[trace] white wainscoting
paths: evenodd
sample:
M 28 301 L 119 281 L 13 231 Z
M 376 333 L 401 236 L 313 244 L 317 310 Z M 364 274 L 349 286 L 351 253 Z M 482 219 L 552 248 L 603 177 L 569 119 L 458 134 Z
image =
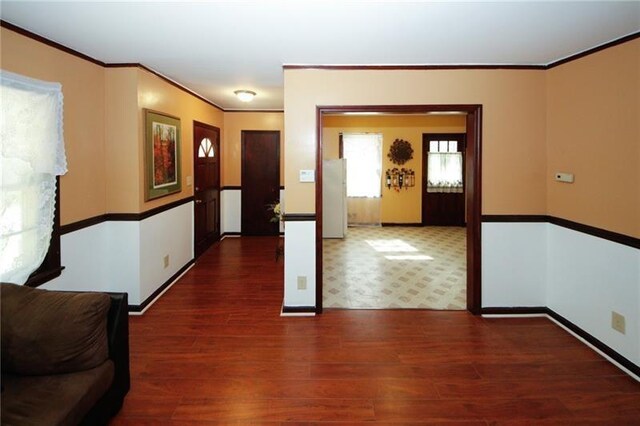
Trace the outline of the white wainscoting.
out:
M 548 224 L 548 243 L 547 262 L 548 270 L 546 306 L 581 328 L 636 364 L 640 366 L 640 250 L 552 224 Z M 611 311 L 615 311 L 625 316 L 626 334 L 621 334 L 611 328 Z
M 221 192 L 221 233 L 241 233 L 241 189 L 223 189 Z M 284 189 L 280 189 L 279 193 L 281 208 L 284 208 Z M 284 232 L 284 226 L 282 222 L 280 225 L 280 232 Z
M 193 203 L 189 202 L 140 221 L 109 221 L 75 231 L 61 236 L 61 260 L 64 267 L 61 276 L 45 284 L 42 288 L 59 290 L 128 292 L 129 305 L 140 305 L 182 267 L 193 259 Z M 170 259 L 169 267 L 164 268 L 163 259 L 167 253 Z
M 610 347 L 623 356 L 640 366 L 640 250 L 587 234 L 548 223 L 482 223 L 482 307 L 517 307 L 538 306 L 547 307 Z M 611 328 L 611 311 L 625 315 L 626 333 L 622 334 Z
M 547 223 L 482 223 L 482 231 L 481 252 L 482 260 L 482 307 L 519 307 L 546 306 L 546 278 Z
M 221 192 L 221 233 L 237 233 L 241 232 L 241 189 L 223 189 Z
M 285 257 L 284 255 L 285 271 L 284 306 L 290 307 L 311 306 L 315 306 L 315 294 L 316 290 L 315 275 L 315 221 L 287 221 L 285 224 Z M 297 288 L 297 280 L 298 276 L 306 276 L 307 282 L 307 287 L 304 291 Z
M 190 202 L 143 220 L 140 225 L 140 300 L 144 301 L 155 291 L 181 269 L 185 265 L 194 258 L 194 247 L 192 226 L 193 218 L 193 203 Z M 164 268 L 164 255 L 169 255 L 169 266 Z

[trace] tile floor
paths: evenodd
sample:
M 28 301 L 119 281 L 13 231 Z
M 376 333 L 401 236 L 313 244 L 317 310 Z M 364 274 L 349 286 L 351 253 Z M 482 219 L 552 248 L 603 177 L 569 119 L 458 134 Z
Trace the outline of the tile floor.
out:
M 411 308 L 445 310 L 464 310 L 466 306 L 466 241 L 465 228 L 457 227 L 349 227 L 346 239 L 323 239 L 323 303 L 325 308 L 359 308 L 372 309 Z

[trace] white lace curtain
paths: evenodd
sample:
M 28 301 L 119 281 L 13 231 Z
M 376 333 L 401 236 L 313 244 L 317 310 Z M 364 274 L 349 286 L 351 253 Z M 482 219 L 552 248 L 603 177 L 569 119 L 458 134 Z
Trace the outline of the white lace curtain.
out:
M 452 153 L 438 153 L 430 152 L 428 155 L 428 183 L 427 192 L 450 192 L 459 193 L 463 192 L 463 186 L 462 153 L 458 152 Z
M 0 70 L 0 281 L 24 284 L 31 273 L 39 267 L 48 251 L 54 219 L 56 176 L 66 174 L 67 168 L 63 136 L 63 96 L 60 84 L 41 81 Z

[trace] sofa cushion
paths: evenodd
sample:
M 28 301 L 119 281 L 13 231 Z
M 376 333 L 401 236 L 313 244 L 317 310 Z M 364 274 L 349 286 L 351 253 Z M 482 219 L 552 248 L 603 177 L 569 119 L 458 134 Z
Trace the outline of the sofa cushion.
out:
M 0 297 L 1 303 L 1 330 L 2 372 L 27 375 L 42 375 L 73 372 L 90 369 L 102 364 L 108 357 L 107 325 L 107 315 L 110 305 L 110 298 L 107 294 L 97 293 L 73 293 L 42 290 L 10 284 L 2 284 Z
M 2 425 L 12 426 L 45 425 L 78 425 L 95 404 L 106 392 L 113 381 L 114 373 L 114 366 L 112 360 L 108 360 L 101 365 L 92 369 L 74 373 L 43 376 L 30 376 L 2 375 L 3 388 L 1 403 Z

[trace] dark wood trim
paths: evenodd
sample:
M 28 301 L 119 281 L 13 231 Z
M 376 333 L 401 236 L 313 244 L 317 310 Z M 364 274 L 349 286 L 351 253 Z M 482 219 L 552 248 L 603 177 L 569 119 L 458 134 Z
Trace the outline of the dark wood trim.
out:
M 481 263 L 481 204 L 482 196 L 481 192 L 482 162 L 482 105 L 474 105 L 467 114 L 465 149 L 465 193 L 466 215 L 467 261 L 467 309 L 475 315 L 479 315 L 482 306 Z
M 174 208 L 186 203 L 193 202 L 195 197 L 190 196 L 152 209 L 143 212 L 138 215 L 139 219 L 137 220 L 142 220 L 158 214 Z M 107 215 L 111 217 L 111 214 Z M 109 220 L 114 220 L 113 218 Z
M 60 276 L 65 267 L 61 266 L 53 269 L 48 269 L 41 272 L 36 271 L 31 275 L 28 280 L 24 285 L 28 287 L 38 287 L 43 284 L 51 280 Z
M 482 215 L 482 222 L 489 223 L 550 223 L 562 227 L 624 245 L 631 247 L 640 249 L 640 238 L 618 233 L 557 217 L 545 215 Z
M 129 305 L 129 312 L 140 312 L 144 310 L 146 306 L 150 303 L 163 291 L 174 281 L 192 265 L 196 262 L 194 259 L 189 261 L 174 274 L 157 289 L 139 305 Z
M 281 190 L 285 190 L 285 186 L 284 185 L 280 185 L 279 189 Z
M 618 233 L 595 227 L 552 216 L 548 216 L 548 222 L 552 224 L 566 228 L 617 243 L 635 248 L 640 249 L 640 238 L 636 238 L 631 236 Z
M 191 196 L 186 198 L 169 203 L 141 213 L 109 213 L 89 218 L 61 226 L 60 231 L 61 235 L 73 232 L 108 221 L 140 221 L 158 214 L 187 203 L 193 201 L 193 196 Z
M 640 376 L 640 367 L 595 337 L 553 310 L 549 308 L 546 308 L 548 315 L 601 351 L 612 359 L 637 376 Z
M 240 190 L 243 188 L 240 186 L 222 186 L 221 189 L 221 191 L 228 190 Z
M 60 176 L 56 176 L 55 181 L 54 215 L 51 235 L 48 250 L 40 266 L 34 271 L 30 275 L 24 285 L 31 287 L 37 287 L 59 276 L 64 268 L 61 264 L 61 243 L 60 239 L 61 235 L 60 216 L 61 201 Z
M 69 233 L 74 232 L 81 229 L 96 225 L 106 221 L 106 215 L 103 214 L 78 221 L 74 222 L 61 226 L 60 230 L 60 234 L 63 235 Z
M 223 112 L 227 112 L 223 108 L 179 83 L 140 63 L 106 63 L 96 59 L 32 32 L 17 26 L 6 21 L 0 20 L 0 26 L 15 32 L 24 36 L 52 47 L 105 68 L 138 68 L 146 71 L 156 76 L 175 87 L 191 95 L 213 107 L 218 109 Z
M 316 69 L 317 70 L 380 70 L 384 71 L 391 70 L 414 70 L 418 71 L 425 70 L 499 70 L 505 69 L 510 70 L 545 70 L 547 65 L 512 65 L 506 64 L 472 65 L 455 64 L 439 65 L 428 65 L 423 65 L 283 65 L 284 70 Z
M 504 223 L 521 222 L 548 222 L 548 216 L 544 215 L 482 215 L 482 222 L 487 222 L 491 223 L 498 222 Z
M 382 221 L 381 226 L 386 227 L 423 227 L 422 223 L 405 223 L 387 222 L 383 222 Z
M 282 309 L 282 313 L 316 313 L 316 307 L 314 306 L 293 306 L 291 307 L 287 306 L 283 306 Z
M 314 69 L 319 70 L 380 70 L 384 71 L 391 70 L 414 70 L 418 71 L 425 70 L 548 70 L 569 62 L 574 61 L 603 50 L 640 38 L 640 32 L 636 32 L 572 55 L 565 58 L 554 61 L 544 65 L 506 64 L 474 64 L 420 65 L 297 65 L 293 64 L 289 65 L 283 65 L 284 70 Z
M 322 119 L 324 114 L 342 114 L 348 112 L 377 112 L 403 114 L 412 113 L 423 113 L 443 111 L 458 111 L 467 113 L 466 138 L 465 188 L 467 211 L 467 309 L 475 315 L 479 315 L 481 311 L 481 183 L 482 105 L 474 104 L 439 104 L 435 105 L 352 105 L 316 106 L 316 182 L 315 190 L 316 226 L 316 313 L 322 313 L 322 168 L 323 151 L 322 136 Z
M 195 120 L 193 120 L 193 124 L 213 131 L 220 132 L 220 128 L 206 123 Z
M 339 159 L 343 159 L 344 157 L 344 147 L 343 134 L 341 131 L 339 134 Z
M 288 214 L 286 213 L 282 215 L 282 219 L 284 222 L 305 221 L 315 221 L 317 216 L 315 213 L 290 213 Z
M 623 37 L 622 37 L 592 48 L 576 54 L 570 56 L 566 58 L 562 59 L 549 63 L 546 67 L 546 69 L 551 69 L 563 64 L 577 60 L 600 51 L 606 49 L 631 41 L 636 39 L 640 37 L 640 32 L 636 32 Z
M 154 75 L 169 84 L 189 94 L 211 106 L 223 112 L 226 112 L 223 108 L 197 93 L 178 82 L 171 79 L 165 76 L 159 72 L 140 63 L 109 63 L 104 65 L 106 69 L 107 68 L 128 68 L 133 67 L 141 69 L 150 73 Z
M 224 112 L 229 113 L 284 113 L 284 110 L 278 109 L 271 110 L 269 109 L 244 109 L 240 110 L 236 109 L 225 109 Z
M 324 157 L 323 152 L 323 126 L 322 124 L 325 107 L 316 106 L 316 166 L 315 199 L 315 214 L 317 219 L 315 222 L 315 250 L 316 254 L 315 259 L 315 275 L 316 279 L 315 292 L 315 312 L 320 315 L 323 310 L 323 274 L 322 272 L 323 264 L 323 200 L 322 196 L 323 192 L 323 161 Z
M 548 314 L 548 310 L 546 307 L 538 306 L 536 307 L 484 307 L 480 310 L 482 315 L 514 315 L 537 314 Z
M 105 67 L 105 63 L 92 57 L 75 50 L 25 29 L 3 20 L 0 20 L 0 26 L 36 41 L 57 49 L 61 51 L 92 63 L 99 66 Z

